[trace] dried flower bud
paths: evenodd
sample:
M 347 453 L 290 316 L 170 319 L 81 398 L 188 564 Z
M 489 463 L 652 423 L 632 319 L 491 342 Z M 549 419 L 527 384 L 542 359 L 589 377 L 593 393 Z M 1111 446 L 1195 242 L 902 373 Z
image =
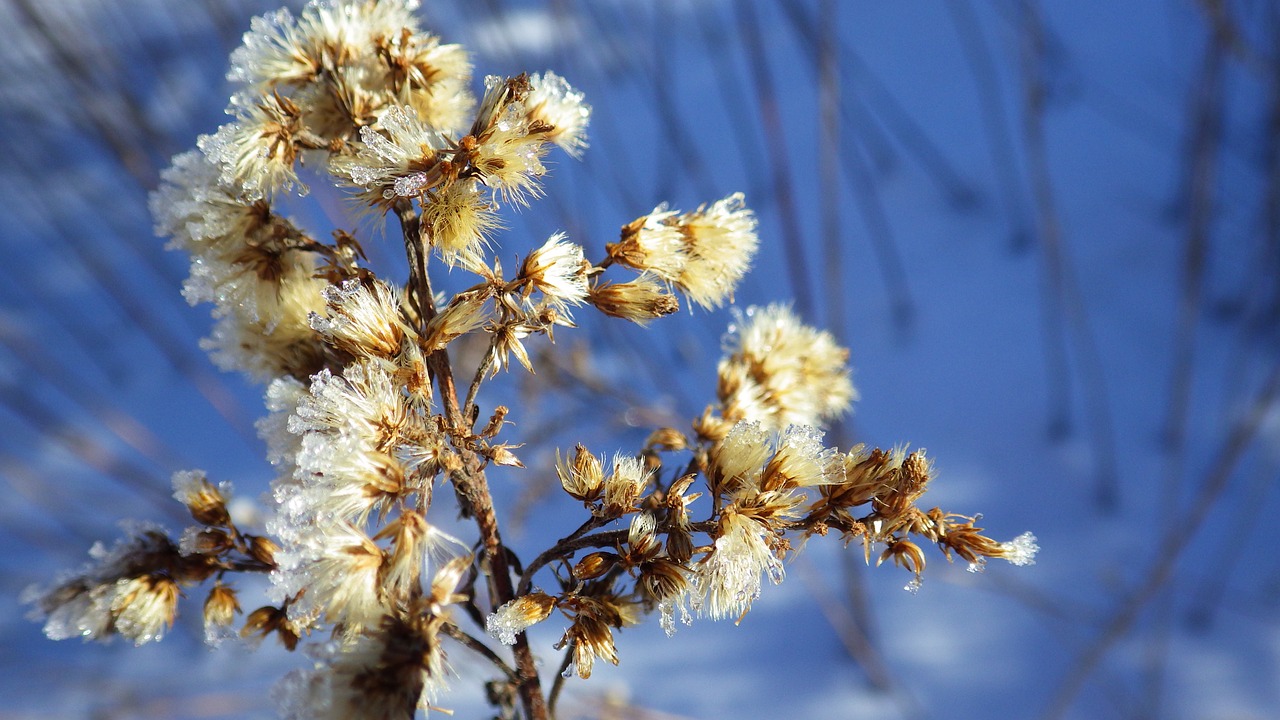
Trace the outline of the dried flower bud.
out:
M 430 352 L 443 348 L 454 339 L 480 328 L 488 318 L 488 314 L 483 310 L 488 296 L 482 292 L 457 295 L 449 305 L 428 323 L 426 336 L 423 342 L 423 352 Z
M 216 487 L 209 482 L 204 472 L 199 470 L 176 472 L 172 478 L 175 499 L 184 504 L 197 522 L 207 526 L 225 526 L 231 521 L 226 506 L 226 499 L 224 492 L 229 490 L 228 483 L 222 483 Z
M 606 250 L 611 261 L 639 270 L 649 272 L 667 282 L 676 282 L 688 261 L 685 235 L 677 225 L 668 221 L 679 213 L 667 210 L 665 205 L 661 205 L 651 213 L 641 217 L 622 227 L 619 242 L 606 244 Z
M 226 531 L 218 528 L 209 528 L 191 527 L 185 530 L 179 541 L 180 552 L 185 556 L 196 555 L 217 556 L 233 547 L 233 541 Z
M 532 128 L 536 127 L 544 139 L 555 144 L 573 157 L 579 157 L 586 146 L 586 128 L 589 122 L 591 107 L 584 102 L 584 94 L 574 89 L 568 82 L 554 73 L 549 71 L 542 75 L 534 74 L 529 77 L 530 90 L 523 103 Z
M 656 318 L 671 314 L 679 310 L 679 302 L 675 297 L 664 291 L 661 283 L 652 275 L 642 274 L 635 280 L 624 283 L 599 282 L 592 287 L 589 294 L 589 301 L 598 309 L 607 315 L 628 320 L 643 325 Z
M 537 290 L 554 306 L 562 309 L 569 305 L 579 305 L 586 301 L 588 290 L 587 276 L 592 264 L 585 260 L 582 246 L 565 241 L 564 232 L 553 235 L 539 248 L 530 253 L 523 262 L 516 281 L 524 284 L 526 299 L 530 291 Z
M 666 551 L 671 560 L 682 565 L 689 562 L 693 554 L 693 545 L 692 534 L 684 527 L 677 525 L 667 534 Z
M 829 450 L 822 445 L 823 433 L 812 426 L 794 425 L 787 428 L 777 440 L 777 451 L 761 472 L 760 488 L 765 491 L 784 490 L 829 484 L 827 469 L 830 460 L 835 454 L 835 450 Z
M 734 426 L 735 422 L 724 419 L 717 414 L 712 406 L 708 406 L 701 415 L 693 423 L 693 429 L 698 439 L 710 443 L 717 443 L 724 439 Z
M 426 540 L 430 528 L 422 514 L 412 509 L 405 509 L 396 519 L 386 525 L 374 539 L 394 538 L 392 549 L 383 567 L 382 584 L 387 592 L 397 598 L 407 597 L 411 592 L 419 587 L 419 578 L 426 550 Z
M 738 512 L 729 507 L 723 512 L 715 536 L 714 551 L 697 564 L 691 605 L 702 614 L 718 620 L 728 617 L 739 618 L 748 611 L 760 592 L 762 576 L 766 576 L 776 585 L 784 578 L 784 568 L 771 543 L 776 544 L 777 536 L 768 526 Z
M 660 428 L 652 433 L 646 441 L 645 447 L 665 451 L 680 451 L 688 448 L 688 440 L 683 433 L 673 428 Z
M 221 126 L 215 134 L 201 136 L 196 143 L 206 156 L 221 169 L 221 182 L 226 186 L 238 189 L 249 199 L 262 199 L 278 192 L 289 192 L 297 186 L 304 195 L 307 189 L 298 179 L 294 165 L 299 153 L 297 138 L 305 129 L 300 108 L 289 98 L 274 92 L 265 95 L 239 94 L 233 97 L 227 111 L 237 117 L 236 121 Z
M 636 565 L 649 560 L 656 556 L 661 549 L 661 544 L 656 531 L 656 519 L 652 512 L 640 512 L 633 518 L 629 528 L 628 537 L 628 562 Z
M 536 591 L 517 598 L 505 604 L 486 618 L 486 633 L 507 645 L 514 645 L 517 635 L 523 632 L 529 627 L 548 618 L 555 607 L 556 599 L 544 593 Z
M 437 570 L 431 581 L 430 594 L 428 598 L 429 606 L 428 610 L 435 615 L 442 615 L 446 613 L 445 606 L 452 604 L 465 601 L 469 598 L 466 594 L 458 592 L 463 579 L 471 568 L 474 560 L 473 555 L 463 555 L 452 558 Z
M 728 299 L 748 268 L 759 244 L 754 214 L 744 206 L 742 193 L 738 193 L 684 215 L 669 209 L 665 205 L 623 227 L 620 242 L 606 246 L 611 260 L 655 275 L 685 292 L 689 299 L 705 308 L 718 307 Z
M 491 234 L 501 227 L 493 204 L 473 180 L 459 180 L 430 195 L 428 201 L 424 202 L 420 225 L 424 243 L 435 248 L 445 262 L 450 266 L 459 265 L 469 268 L 482 264 L 481 252 Z
M 690 585 L 686 569 L 682 564 L 666 558 L 657 558 L 642 565 L 637 585 L 648 599 L 660 603 L 682 596 L 689 590 Z
M 276 567 L 275 556 L 279 549 L 276 543 L 268 538 L 260 536 L 244 536 L 249 546 L 249 555 L 260 563 L 269 567 Z
M 511 452 L 511 447 L 521 447 L 518 445 L 510 445 L 503 443 L 500 445 L 495 445 L 489 449 L 491 454 L 490 457 L 495 465 L 502 465 L 506 467 L 516 467 L 520 468 L 524 467 L 524 463 L 520 462 L 520 458 L 516 457 L 515 453 Z
M 636 457 L 618 455 L 614 457 L 613 474 L 604 482 L 604 501 L 601 513 L 603 517 L 618 517 L 635 509 L 642 493 L 648 483 L 649 475 L 646 471 L 642 462 Z
M 593 503 L 600 498 L 604 480 L 602 465 L 600 459 L 590 453 L 583 445 L 579 444 L 576 448 L 574 457 L 571 464 L 567 466 L 562 462 L 558 452 L 556 466 L 557 474 L 565 491 L 573 497 L 587 504 Z
M 175 544 L 161 530 L 140 525 L 126 538 L 109 549 L 99 543 L 91 551 L 94 562 L 80 573 L 47 590 L 31 588 L 23 593 L 23 602 L 35 604 L 36 615 L 46 617 L 44 631 L 49 638 L 58 640 L 76 637 L 106 641 L 118 633 L 139 644 L 161 639 L 166 628 L 173 624 L 180 583 L 198 582 L 209 576 L 211 568 L 205 557 L 184 558 Z
M 737 193 L 674 219 L 686 237 L 689 260 L 676 282 L 692 301 L 706 308 L 718 307 L 731 297 L 736 286 L 749 268 L 759 243 L 756 233 L 757 222 L 753 212 L 745 207 L 743 194 Z
M 926 563 L 925 557 L 921 549 L 914 543 L 908 540 L 892 539 L 877 561 L 877 567 L 888 559 L 892 559 L 895 564 L 908 570 L 919 577 L 923 571 Z
M 575 579 L 582 580 L 590 580 L 601 576 L 617 565 L 619 558 L 617 554 L 605 551 L 598 551 L 589 554 L 581 559 L 574 567 L 572 572 Z
M 765 430 L 781 432 L 791 425 L 820 426 L 845 412 L 858 396 L 849 379 L 848 350 L 838 345 L 831 334 L 805 325 L 784 305 L 771 305 L 763 308 L 751 307 L 739 317 L 728 339 L 729 355 L 720 361 L 718 394 L 725 419 L 758 421 Z
M 240 633 L 241 637 L 248 638 L 256 637 L 261 638 L 273 633 L 277 633 L 282 644 L 291 651 L 296 648 L 299 638 L 299 628 L 289 619 L 285 609 L 272 606 L 264 606 L 249 614 Z
M 480 434 L 482 438 L 493 438 L 500 432 L 505 422 L 505 419 L 509 411 L 508 407 L 499 405 L 494 410 L 488 422 Z
M 891 484 L 890 478 L 901 466 L 905 458 L 905 451 L 901 448 L 888 451 L 877 448 L 868 451 L 864 445 L 857 445 L 846 454 L 833 460 L 833 467 L 828 470 L 828 475 L 838 478 L 838 482 L 820 488 L 824 503 L 832 508 L 848 508 L 868 503 L 875 494 Z
M 336 155 L 330 165 L 330 172 L 362 190 L 362 198 L 369 206 L 388 207 L 398 198 L 418 196 L 439 185 L 444 179 L 437 158 L 438 152 L 447 148 L 447 142 L 442 134 L 422 121 L 414 108 L 393 105 L 385 109 L 377 120 L 377 127 L 366 125 L 360 128 L 360 143 L 355 143 L 356 153 Z
M 897 471 L 887 476 L 888 482 L 881 486 L 873 498 L 872 506 L 877 513 L 887 518 L 896 518 L 909 512 L 914 506 L 915 501 L 925 492 L 933 474 L 932 462 L 926 458 L 924 448 L 915 451 L 905 457 Z
M 206 628 L 228 626 L 233 622 L 235 613 L 242 612 L 234 589 L 219 582 L 212 588 L 204 604 L 203 617 Z
M 760 473 L 772 450 L 769 435 L 757 423 L 744 421 L 735 425 L 722 441 L 711 448 L 710 484 L 715 494 L 725 494 L 747 485 L 759 490 L 758 483 Z
M 172 626 L 176 615 L 177 601 L 180 593 L 177 583 L 166 575 L 154 573 L 137 577 L 121 579 L 116 583 L 110 604 L 111 611 L 115 619 L 115 628 L 118 633 L 140 645 L 146 642 L 160 639 L 166 629 Z
M 572 642 L 574 653 L 574 668 L 579 678 L 588 680 L 592 671 L 595 657 L 599 657 L 615 665 L 619 663 L 612 632 L 608 624 L 594 616 L 585 613 L 578 616 L 571 627 L 566 632 L 562 642 Z

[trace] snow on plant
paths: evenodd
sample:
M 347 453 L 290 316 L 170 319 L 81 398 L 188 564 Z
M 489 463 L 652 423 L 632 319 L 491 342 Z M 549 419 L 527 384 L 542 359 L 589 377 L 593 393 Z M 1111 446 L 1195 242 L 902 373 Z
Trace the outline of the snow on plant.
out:
M 213 303 L 216 326 L 204 345 L 218 363 L 265 383 L 268 414 L 258 425 L 279 476 L 273 481 L 274 513 L 264 529 L 240 528 L 226 509 L 231 489 L 191 470 L 174 476 L 175 495 L 196 522 L 175 540 L 160 528 L 139 526 L 113 548 L 95 547 L 89 567 L 29 596 L 50 637 L 153 642 L 172 625 L 182 598 L 205 586 L 203 617 L 211 643 L 230 637 L 242 609 L 236 576 L 259 572 L 271 578 L 267 599 L 240 622 L 239 636 L 312 646 L 313 666 L 286 676 L 278 691 L 285 717 L 403 718 L 444 701 L 451 652 L 472 652 L 493 664 L 489 693 L 502 717 L 550 718 L 565 675 L 589 678 L 595 661 L 620 662 L 613 634 L 655 612 L 669 634 L 676 618 L 740 619 L 768 582 L 781 583 L 788 554 L 808 537 L 832 533 L 910 571 L 915 588 L 927 563 L 919 542 L 980 567 L 988 557 L 1030 564 L 1037 548 L 1030 534 L 1004 544 L 982 535 L 975 518 L 917 506 L 934 473 L 923 451 L 827 448 L 821 430 L 855 401 L 845 351 L 830 334 L 804 325 L 784 304 L 739 311 L 729 333 L 714 400 L 687 428 L 656 428 L 645 445 L 608 456 L 580 445 L 559 455 L 555 470 L 565 492 L 584 507 L 581 522 L 548 549 L 506 546 L 487 471 L 497 465 L 520 471 L 519 438 L 500 437 L 519 409 L 477 407 L 478 388 L 513 363 L 535 370 L 526 343 L 574 328 L 573 313 L 595 311 L 643 325 L 678 310 L 680 297 L 710 310 L 728 302 L 757 250 L 756 219 L 738 193 L 685 213 L 662 206 L 622 226 L 620 239 L 595 254 L 559 233 L 540 243 L 507 275 L 499 262 L 499 202 L 526 204 L 542 194 L 543 159 L 554 145 L 575 156 L 585 148 L 590 110 L 580 92 L 554 73 L 485 78 L 478 103 L 469 93 L 471 67 L 465 52 L 419 29 L 412 0 L 327 0 L 257 18 L 232 57 L 231 121 L 173 160 L 151 202 L 159 231 L 192 257 L 187 299 Z M 393 214 L 403 239 L 409 279 L 403 287 L 374 275 L 354 234 L 339 231 L 326 243 L 278 213 L 285 193 L 305 193 L 302 168 L 327 171 L 375 219 Z M 525 630 L 552 621 L 565 629 L 555 648 L 565 653 L 550 690 Z M 449 351 L 465 335 L 488 343 L 476 368 L 457 368 Z M 474 284 L 449 298 L 435 294 L 440 265 L 475 276 Z M 433 519 L 461 516 L 474 522 L 475 537 L 454 537 Z

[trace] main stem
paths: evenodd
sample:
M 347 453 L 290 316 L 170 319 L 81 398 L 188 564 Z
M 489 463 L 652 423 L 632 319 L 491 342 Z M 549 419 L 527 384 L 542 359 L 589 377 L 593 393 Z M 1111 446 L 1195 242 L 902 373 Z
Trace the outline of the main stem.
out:
M 463 442 L 454 442 L 463 460 L 463 468 L 451 474 L 455 487 L 467 502 L 477 524 L 484 549 L 482 567 L 487 563 L 491 580 L 491 610 L 495 610 L 515 597 L 508 557 L 501 539 L 497 518 L 482 459 Z M 427 270 L 427 248 L 422 239 L 419 217 L 410 204 L 405 202 L 395 207 L 402 229 L 410 271 L 410 296 L 419 315 L 420 331 L 437 314 Z M 517 688 L 527 720 L 550 720 L 550 714 L 542 691 L 536 663 L 525 633 L 517 635 L 513 651 L 516 663 Z M 450 361 L 446 350 L 442 348 L 427 356 L 428 367 L 435 379 L 449 427 L 456 439 L 470 436 L 472 429 L 460 409 Z

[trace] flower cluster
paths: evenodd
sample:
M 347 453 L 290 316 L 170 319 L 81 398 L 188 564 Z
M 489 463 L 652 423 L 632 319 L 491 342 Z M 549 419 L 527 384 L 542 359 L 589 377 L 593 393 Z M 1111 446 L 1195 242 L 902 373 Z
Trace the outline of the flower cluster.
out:
M 726 340 L 712 404 L 686 428 L 658 427 L 643 448 L 606 456 L 581 445 L 558 457 L 554 471 L 566 493 L 581 505 L 582 524 L 528 560 L 504 541 L 488 478 L 491 469 L 525 467 L 504 434 L 511 409 L 499 404 L 482 413 L 478 389 L 501 371 L 538 365 L 526 344 L 576 327 L 574 313 L 593 311 L 643 325 L 679 309 L 678 293 L 705 310 L 730 302 L 759 245 L 756 218 L 737 193 L 683 214 L 664 205 L 622 227 L 618 242 L 583 246 L 558 232 L 525 252 L 506 273 L 498 258 L 499 204 L 523 204 L 537 198 L 553 146 L 575 157 L 585 149 L 589 111 L 582 94 L 553 72 L 486 78 L 478 104 L 468 92 L 471 68 L 464 51 L 420 30 L 411 0 L 313 0 L 296 17 L 285 9 L 256 19 L 232 57 L 230 122 L 173 160 L 151 202 L 158 230 L 192 258 L 186 299 L 213 304 L 216 325 L 205 345 L 218 363 L 264 383 L 267 415 L 257 424 L 276 474 L 265 532 L 245 533 L 227 508 L 229 488 L 194 470 L 174 476 L 175 495 L 196 521 L 175 540 L 156 527 L 140 527 L 112 550 L 95 547 L 93 565 L 30 597 L 51 638 L 156 640 L 173 624 L 182 594 L 205 582 L 204 623 L 211 643 L 229 637 L 241 609 L 235 574 L 260 573 L 270 577 L 269 602 L 244 616 L 239 636 L 308 648 L 311 666 L 286 676 L 277 693 L 285 717 L 404 718 L 438 703 L 450 670 L 445 648 L 472 651 L 495 667 L 490 696 L 502 717 L 550 718 L 558 691 L 546 693 L 527 629 L 560 616 L 561 675 L 588 678 L 597 660 L 620 663 L 614 634 L 656 612 L 669 635 L 676 620 L 742 618 L 801 541 L 834 531 L 910 571 L 916 586 L 925 567 L 923 541 L 978 568 L 990 557 L 1027 565 L 1037 549 L 1030 534 L 1004 544 L 983 536 L 975 518 L 917 506 L 933 474 L 923 452 L 828 448 L 822 430 L 856 400 L 845 349 L 780 304 L 740 312 Z M 324 242 L 278 212 L 285 194 L 305 192 L 308 172 L 346 189 L 362 214 L 398 223 L 408 272 L 403 285 L 369 267 L 356 233 L 338 229 Z M 452 296 L 435 293 L 439 262 L 473 279 Z M 463 338 L 484 350 L 469 368 L 457 361 Z M 466 538 L 458 520 L 474 522 L 474 535 Z
M 226 506 L 230 487 L 225 483 L 215 486 L 199 471 L 185 471 L 174 474 L 174 497 L 186 507 L 197 524 L 186 529 L 176 543 L 158 526 L 136 524 L 128 527 L 128 537 L 109 549 L 99 543 L 89 552 L 94 562 L 48 589 L 31 588 L 24 596 L 45 620 L 45 633 L 56 640 L 79 636 L 86 639 L 109 640 L 118 634 L 139 645 L 161 639 L 176 617 L 178 601 L 184 589 L 217 578 L 204 603 L 205 632 L 211 643 L 220 640 L 240 609 L 236 590 L 222 582 L 223 574 L 241 571 L 266 571 L 274 566 L 275 542 L 263 536 L 239 532 Z
M 846 453 L 824 444 L 821 425 L 847 407 L 856 394 L 849 380 L 847 353 L 827 334 L 804 325 L 785 307 L 749 308 L 731 331 L 720 367 L 719 402 L 691 423 L 691 435 L 674 428 L 658 429 L 636 456 L 615 456 L 610 473 L 602 460 L 580 444 L 571 457 L 561 455 L 556 468 L 564 491 L 587 507 L 591 517 L 576 531 L 526 569 L 519 589 L 527 590 L 488 617 L 491 636 L 509 644 L 522 632 L 560 609 L 571 624 L 561 643 L 572 645 L 572 667 L 580 677 L 588 678 L 595 658 L 618 662 L 612 632 L 633 622 L 637 609 L 659 611 L 663 628 L 672 635 L 677 614 L 687 623 L 695 614 L 712 619 L 741 619 L 760 595 L 764 582 L 781 583 L 793 542 L 839 529 L 846 541 L 861 541 L 869 562 L 872 549 L 882 547 L 879 563 L 889 559 L 913 573 L 908 589 L 918 589 L 926 557 L 912 537 L 935 543 L 949 560 L 956 554 L 978 569 L 990 558 L 1002 558 L 1018 566 L 1032 563 L 1037 547 L 1030 533 L 1002 543 L 982 535 L 973 518 L 916 506 L 933 474 L 923 452 L 867 450 L 860 445 Z M 563 560 L 572 571 L 557 576 L 558 590 L 534 589 L 531 580 L 542 565 Z M 629 517 L 628 531 L 593 531 Z M 706 496 L 698 515 L 706 520 L 691 520 L 691 504 Z M 692 456 L 672 463 L 663 460 L 678 453 Z M 688 492 L 700 480 L 706 490 Z
M 608 260 L 647 272 L 684 292 L 692 301 L 705 308 L 719 307 L 731 297 L 733 289 L 749 268 L 749 263 L 758 245 L 755 215 L 745 207 L 743 194 L 738 193 L 689 213 L 667 210 L 665 205 L 623 227 L 620 242 L 607 245 Z

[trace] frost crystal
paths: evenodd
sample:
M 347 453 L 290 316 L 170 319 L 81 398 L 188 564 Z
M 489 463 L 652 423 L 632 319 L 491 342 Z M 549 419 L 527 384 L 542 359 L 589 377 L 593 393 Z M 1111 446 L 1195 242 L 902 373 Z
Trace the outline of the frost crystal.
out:
M 1002 546 L 1006 553 L 1005 558 L 1012 564 L 1018 566 L 1025 566 L 1034 564 L 1036 555 L 1039 549 L 1035 535 L 1030 532 L 1025 532 Z
M 502 607 L 498 612 L 492 613 L 486 618 L 486 633 L 506 645 L 515 645 L 516 635 L 524 630 L 510 613 L 502 613 L 510 607 L 510 603 Z
M 507 645 L 514 645 L 517 635 L 533 625 L 546 619 L 554 608 L 554 598 L 541 592 L 536 592 L 511 600 L 486 618 L 486 633 Z

